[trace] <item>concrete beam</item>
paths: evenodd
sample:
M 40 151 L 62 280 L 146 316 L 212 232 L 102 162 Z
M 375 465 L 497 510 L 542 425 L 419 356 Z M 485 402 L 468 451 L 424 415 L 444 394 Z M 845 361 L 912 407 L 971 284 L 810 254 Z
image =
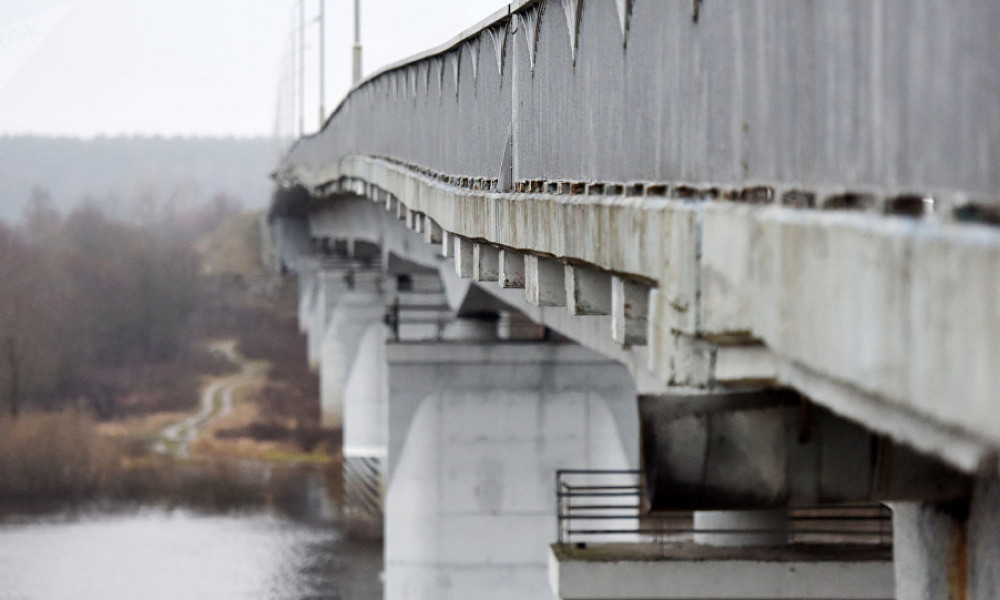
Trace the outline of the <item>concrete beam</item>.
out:
M 759 345 L 738 345 L 734 346 L 720 346 L 715 349 L 715 367 L 713 375 L 715 382 L 725 384 L 729 386 L 743 384 L 769 384 L 777 380 L 777 368 L 774 355 L 769 352 L 766 347 Z
M 564 280 L 564 266 L 559 262 L 553 259 L 534 255 L 525 255 L 525 295 L 528 302 L 536 306 L 549 306 L 558 307 L 566 305 L 566 292 Z
M 417 212 L 412 210 L 408 210 L 405 216 L 406 228 L 417 233 L 420 233 L 419 228 L 419 223 L 421 215 Z
M 501 288 L 517 289 L 521 289 L 525 287 L 525 259 L 524 255 L 518 252 L 504 249 L 500 249 L 498 258 L 499 266 L 498 282 Z
M 456 274 L 465 279 L 469 279 L 473 278 L 474 272 L 474 245 L 469 239 L 459 236 L 453 236 L 454 251 L 455 269 Z
M 734 549 L 671 547 L 669 556 L 663 559 L 638 558 L 630 560 L 605 551 L 602 558 L 589 558 L 587 549 L 579 552 L 558 546 L 552 548 L 549 565 L 550 586 L 556 597 L 562 600 L 652 600 L 706 598 L 783 599 L 893 599 L 894 582 L 892 558 L 869 552 L 867 556 L 848 556 L 833 549 L 824 553 L 799 553 L 785 549 L 764 550 L 760 548 Z
M 846 212 L 796 210 L 775 206 L 753 207 L 727 202 L 692 203 L 650 199 L 630 200 L 568 196 L 565 205 L 551 198 L 521 197 L 497 218 L 484 197 L 422 182 L 400 168 L 371 159 L 345 158 L 346 172 L 372 178 L 378 185 L 407 199 L 409 208 L 433 215 L 444 228 L 505 247 L 522 248 L 593 264 L 598 270 L 634 274 L 634 281 L 657 281 L 650 291 L 647 346 L 621 345 L 610 337 L 611 319 L 599 329 L 592 327 L 599 319 L 578 319 L 560 311 L 547 311 L 542 320 L 579 321 L 570 330 L 587 329 L 586 343 L 611 356 L 621 356 L 638 376 L 676 386 L 745 385 L 773 382 L 792 387 L 841 414 L 914 447 L 942 458 L 969 473 L 995 473 L 1000 426 L 989 410 L 998 370 L 989 368 L 1000 338 L 991 334 L 991 292 L 1000 244 L 995 228 L 916 223 L 896 218 L 873 218 Z M 381 236 L 396 223 L 390 214 L 362 215 L 348 197 L 323 205 L 321 234 L 337 238 L 363 230 Z M 745 280 L 734 277 L 743 250 L 726 250 L 726 239 L 751 240 Z M 944 290 L 961 290 L 974 282 L 978 293 L 942 295 Z M 749 234 L 736 236 L 734 221 L 749 229 Z M 640 228 L 643 244 L 623 224 Z M 420 252 L 395 239 L 402 253 Z M 968 358 L 957 363 L 947 358 L 958 354 Z M 436 264 L 437 257 L 428 251 L 427 264 Z M 622 225 L 606 232 L 601 223 Z M 961 277 L 951 265 L 962 264 Z M 569 216 L 589 212 L 587 219 Z
M 499 249 L 489 244 L 474 243 L 473 246 L 473 279 L 478 282 L 494 282 L 498 281 L 499 275 Z
M 636 281 L 614 276 L 611 282 L 612 328 L 612 337 L 617 343 L 632 345 L 646 345 L 647 339 L 650 286 Z
M 425 242 L 429 244 L 440 244 L 442 241 L 442 229 L 438 223 L 425 214 L 424 216 L 424 228 L 423 233 Z
M 568 313 L 575 316 L 586 315 L 610 315 L 612 308 L 611 295 L 611 275 L 605 272 L 575 265 L 565 265 L 565 280 L 566 302 Z
M 454 247 L 456 236 L 452 233 L 442 229 L 441 236 L 441 255 L 445 258 L 452 258 L 455 256 Z

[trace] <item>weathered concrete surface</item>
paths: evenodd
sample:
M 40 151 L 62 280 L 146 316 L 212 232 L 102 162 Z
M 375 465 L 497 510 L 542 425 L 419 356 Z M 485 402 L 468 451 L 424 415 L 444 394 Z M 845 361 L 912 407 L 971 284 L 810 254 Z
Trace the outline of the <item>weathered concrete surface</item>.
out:
M 352 535 L 370 538 L 383 537 L 384 474 L 388 445 L 388 389 L 385 347 L 386 330 L 382 323 L 370 326 L 363 335 L 344 390 L 342 453 L 343 457 L 345 526 Z
M 388 389 L 385 342 L 386 329 L 380 322 L 369 326 L 363 334 L 343 393 L 344 399 L 343 451 L 345 455 L 371 456 L 385 458 L 388 445 Z
M 973 492 L 968 528 L 969 534 L 969 598 L 996 598 L 1000 593 L 1000 479 L 979 480 Z
M 519 0 L 446 45 L 375 74 L 354 88 L 318 135 L 299 140 L 279 169 L 279 180 L 315 189 L 350 176 L 350 190 L 376 198 L 409 225 L 443 241 L 445 257 L 454 252 L 454 237 L 501 248 L 498 278 L 511 288 L 522 282 L 505 277 L 511 251 L 577 264 L 651 285 L 647 337 L 617 336 L 628 343 L 648 343 L 648 369 L 661 383 L 705 388 L 732 383 L 710 367 L 721 348 L 760 343 L 753 360 L 729 360 L 722 373 L 739 381 L 792 385 L 825 405 L 972 472 L 995 472 L 1000 422 L 992 391 L 1000 388 L 1000 232 L 993 228 L 950 224 L 950 208 L 969 199 L 993 203 L 1000 193 L 1000 109 L 997 105 L 1000 7 L 993 2 L 913 0 L 804 2 L 736 1 L 588 2 Z M 846 192 L 870 198 L 877 209 L 901 193 L 933 198 L 944 222 L 764 206 L 792 192 L 810 194 L 819 206 Z M 732 191 L 743 203 L 706 201 L 709 187 Z M 473 273 L 464 254 L 457 264 L 462 274 Z M 514 193 L 490 192 L 502 180 Z
M 649 600 L 718 598 L 765 599 L 894 599 L 893 563 L 886 557 L 858 550 L 832 547 L 812 552 L 788 549 L 739 548 L 716 548 L 694 545 L 679 546 L 671 545 L 661 550 L 658 557 L 623 561 L 621 549 L 609 548 L 604 558 L 589 558 L 556 547 L 549 553 L 550 586 L 558 599 L 565 600 Z M 592 553 L 588 550 L 579 553 L 583 555 Z
M 1000 370 L 991 368 L 993 356 L 1000 356 L 1000 303 L 991 303 L 1000 266 L 1000 233 L 990 228 L 843 213 L 793 210 L 781 207 L 753 208 L 730 202 L 687 202 L 641 198 L 476 193 L 454 188 L 385 161 L 364 160 L 363 176 L 404 196 L 414 210 L 434 215 L 445 231 L 456 231 L 465 239 L 487 239 L 503 247 L 505 262 L 515 247 L 588 263 L 603 271 L 630 273 L 635 286 L 651 282 L 646 340 L 648 371 L 665 384 L 704 388 L 743 381 L 783 383 L 796 388 L 834 410 L 944 459 L 970 473 L 988 468 L 1000 439 L 1000 421 L 989 390 L 1000 389 Z M 541 302 L 536 286 L 530 288 L 529 299 Z M 620 231 L 608 226 L 625 222 L 630 225 Z M 706 343 L 705 355 L 691 350 Z M 545 304 L 565 304 L 549 296 Z M 939 402 L 948 388 L 949 403 Z
M 322 422 L 324 426 L 337 428 L 342 426 L 345 400 L 345 391 L 357 353 L 365 332 L 373 324 L 378 322 L 384 314 L 384 300 L 381 294 L 352 291 L 341 294 L 323 331 L 323 343 L 320 358 L 320 398 Z
M 624 368 L 582 348 L 565 344 L 465 343 L 389 344 L 389 463 L 386 508 L 386 599 L 394 599 L 551 598 L 546 579 L 546 549 L 554 535 L 554 471 L 558 468 L 635 468 L 638 459 L 634 389 Z
M 967 590 L 967 534 L 963 517 L 950 514 L 941 507 L 923 503 L 899 503 L 893 505 L 893 529 L 896 596 L 899 600 L 924 600 L 965 597 Z M 973 596 L 973 598 L 989 598 L 986 596 Z
M 937 462 L 820 408 L 801 404 L 801 399 L 787 392 L 766 391 L 723 394 L 699 394 L 640 398 L 643 458 L 647 499 L 651 510 L 684 510 L 774 508 L 831 504 L 861 504 L 910 499 L 952 500 L 965 498 L 971 490 L 967 478 Z

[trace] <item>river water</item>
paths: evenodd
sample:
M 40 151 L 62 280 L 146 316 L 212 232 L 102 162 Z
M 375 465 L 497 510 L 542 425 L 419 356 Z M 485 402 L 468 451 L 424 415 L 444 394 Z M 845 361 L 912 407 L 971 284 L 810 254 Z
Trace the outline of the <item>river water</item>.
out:
M 380 600 L 379 573 L 381 566 L 380 547 L 345 540 L 336 528 L 326 523 L 308 523 L 267 512 L 208 515 L 181 509 L 147 508 L 129 511 L 64 513 L 39 517 L 8 517 L 0 521 L 0 600 L 129 599 L 286 600 Z

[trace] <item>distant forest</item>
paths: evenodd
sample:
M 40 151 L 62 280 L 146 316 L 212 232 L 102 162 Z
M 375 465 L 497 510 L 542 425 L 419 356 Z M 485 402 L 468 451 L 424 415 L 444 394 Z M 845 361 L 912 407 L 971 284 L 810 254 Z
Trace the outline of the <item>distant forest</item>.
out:
M 53 208 L 65 214 L 82 203 L 99 206 L 110 215 L 127 220 L 147 220 L 151 213 L 161 216 L 166 211 L 187 212 L 220 197 L 249 209 L 263 208 L 269 200 L 271 185 L 268 175 L 277 164 L 279 152 L 272 139 L 124 137 L 84 139 L 17 136 L 0 138 L 0 221 L 21 222 L 32 199 L 42 195 L 47 196 Z

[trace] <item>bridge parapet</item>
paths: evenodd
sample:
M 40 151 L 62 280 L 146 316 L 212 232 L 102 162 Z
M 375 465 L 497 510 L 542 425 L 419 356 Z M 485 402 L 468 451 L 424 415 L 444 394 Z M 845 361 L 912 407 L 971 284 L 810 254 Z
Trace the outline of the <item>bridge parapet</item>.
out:
M 994 67 L 1000 52 L 991 39 L 1000 22 L 1000 7 L 990 2 L 941 3 L 930 0 L 884 0 L 877 2 L 748 2 L 518 0 L 443 46 L 377 72 L 356 86 L 338 107 L 319 134 L 303 138 L 291 149 L 284 166 L 317 183 L 342 175 L 340 159 L 351 154 L 385 156 L 466 180 L 499 179 L 509 143 L 511 184 L 537 182 L 662 182 L 697 186 L 801 188 L 818 192 L 820 202 L 852 192 L 857 196 L 919 195 L 994 200 L 1000 195 L 1000 113 L 993 99 L 1000 95 L 1000 80 Z

